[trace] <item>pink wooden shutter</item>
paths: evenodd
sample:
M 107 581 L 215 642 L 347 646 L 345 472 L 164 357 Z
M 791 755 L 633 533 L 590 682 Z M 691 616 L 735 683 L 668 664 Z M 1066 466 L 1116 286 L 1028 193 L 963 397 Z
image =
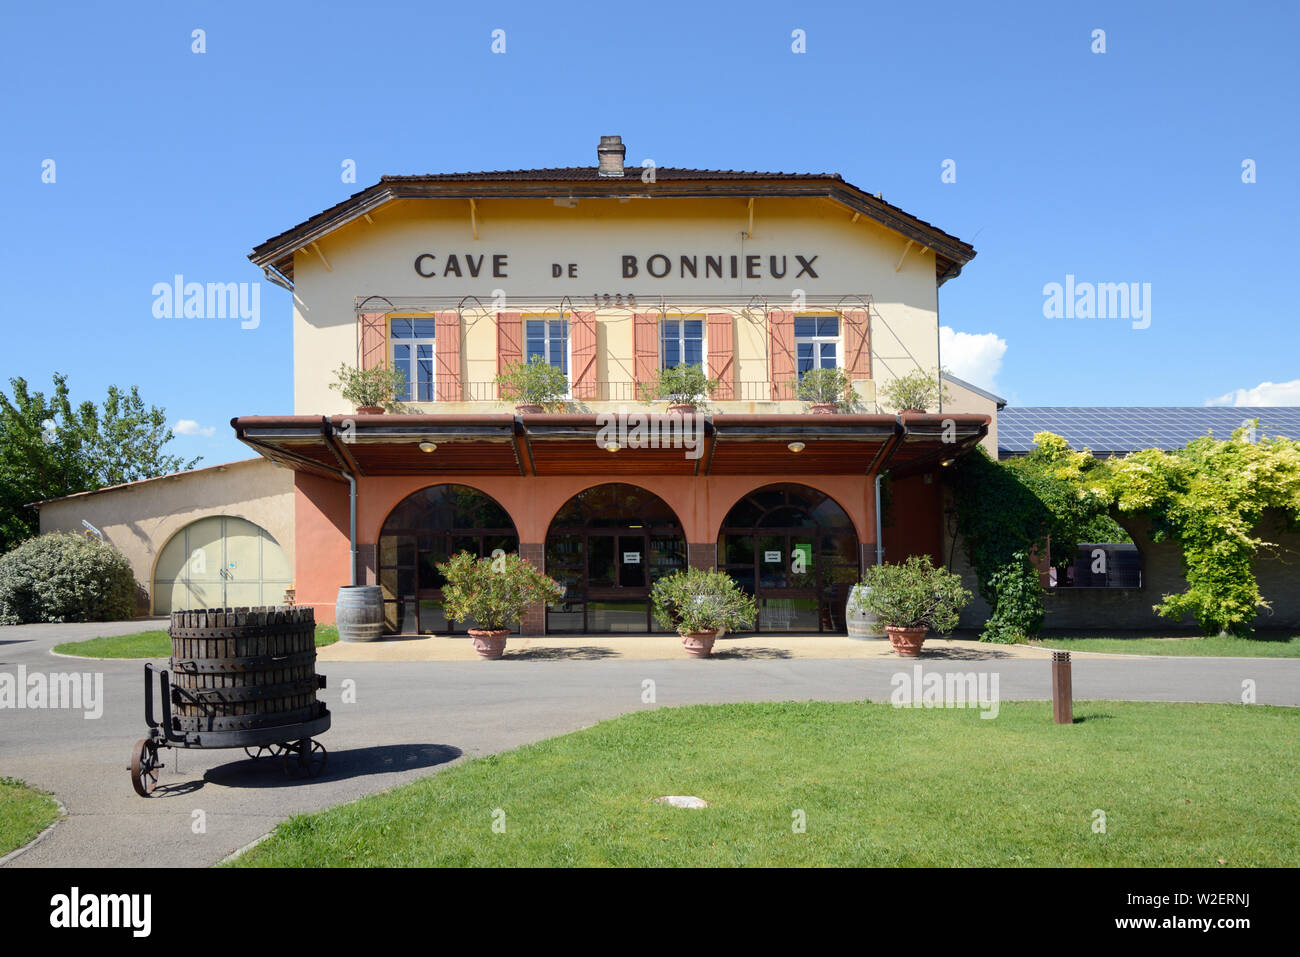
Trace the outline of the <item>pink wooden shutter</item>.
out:
M 792 398 L 793 394 L 790 384 L 796 373 L 794 338 L 794 314 L 790 311 L 775 311 L 769 312 L 769 365 L 773 400 Z
M 522 361 L 522 312 L 500 312 L 497 316 L 498 373 L 505 372 L 508 365 Z
M 460 401 L 463 395 L 460 359 L 461 345 L 459 313 L 455 311 L 437 313 L 435 319 L 435 354 L 436 358 L 435 381 L 437 401 Z
M 845 349 L 844 368 L 851 379 L 866 379 L 871 377 L 869 325 L 868 314 L 865 310 L 850 310 L 843 313 L 845 329 L 844 343 Z
M 733 316 L 729 313 L 712 313 L 707 316 L 707 348 L 709 377 L 719 380 L 719 386 L 713 397 L 719 400 L 730 400 L 735 398 L 734 329 Z
M 570 321 L 571 345 L 571 358 L 570 381 L 573 399 L 597 399 L 599 387 L 597 379 L 597 332 L 594 312 L 583 312 L 573 314 Z
M 361 313 L 360 318 L 361 331 L 359 363 L 361 369 L 370 369 L 387 364 L 387 313 Z
M 658 323 L 658 313 L 635 313 L 634 318 L 634 378 L 637 386 L 656 380 L 659 363 Z

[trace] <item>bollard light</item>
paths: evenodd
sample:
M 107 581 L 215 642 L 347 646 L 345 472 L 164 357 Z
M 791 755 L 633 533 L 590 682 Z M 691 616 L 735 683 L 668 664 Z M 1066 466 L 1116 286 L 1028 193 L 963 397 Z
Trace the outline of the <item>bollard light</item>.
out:
M 1058 724 L 1073 724 L 1072 691 L 1071 660 L 1069 651 L 1052 651 L 1051 678 L 1054 722 Z

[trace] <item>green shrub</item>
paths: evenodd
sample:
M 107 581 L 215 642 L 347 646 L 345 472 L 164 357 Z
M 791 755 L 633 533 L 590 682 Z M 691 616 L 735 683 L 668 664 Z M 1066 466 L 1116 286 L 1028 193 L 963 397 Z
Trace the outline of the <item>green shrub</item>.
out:
M 709 378 L 699 364 L 680 364 L 670 368 L 660 369 L 654 379 L 640 387 L 641 398 L 646 401 L 666 400 L 672 403 L 698 406 L 704 403 L 719 386 L 718 380 Z
M 110 621 L 133 618 L 136 608 L 137 584 L 128 561 L 118 549 L 98 539 L 72 533 L 56 532 L 29 539 L 0 558 L 0 624 L 18 624 L 36 622 Z
M 887 563 L 867 568 L 862 583 L 869 588 L 858 591 L 854 610 L 873 613 L 884 627 L 913 628 L 928 628 L 942 635 L 956 628 L 960 611 L 972 598 L 971 593 L 963 587 L 959 576 L 943 568 L 936 568 L 927 555 L 913 555 L 901 563 Z
M 988 588 L 996 597 L 996 604 L 980 635 L 980 641 L 1012 644 L 1021 643 L 1037 635 L 1043 625 L 1044 613 L 1042 587 L 1037 570 L 1030 565 L 1027 554 L 1018 551 L 1009 562 L 991 575 Z
M 941 379 L 942 370 L 937 368 L 930 370 L 918 369 L 893 379 L 879 391 L 885 404 L 900 412 L 910 410 L 924 411 L 949 399 L 949 394 Z
M 569 390 L 568 377 L 564 371 L 548 362 L 541 355 L 533 355 L 527 363 L 521 362 L 510 363 L 496 378 L 501 399 L 518 404 L 530 404 L 543 405 L 563 399 Z
M 393 412 L 399 405 L 397 396 L 407 394 L 407 377 L 401 369 L 383 366 L 361 369 L 342 363 L 335 372 L 336 381 L 330 384 L 330 388 L 341 393 L 343 397 L 357 408 L 368 407 L 380 407 Z
M 519 623 L 530 604 L 557 598 L 563 593 L 563 587 L 514 553 L 479 559 L 464 550 L 436 568 L 447 579 L 443 589 L 443 605 L 446 616 L 450 621 L 472 622 L 474 627 L 485 630 L 508 629 Z
M 852 390 L 851 381 L 846 371 L 837 367 L 809 369 L 802 377 L 790 383 L 798 399 L 809 404 L 833 403 L 842 410 L 852 406 Z
M 743 591 L 729 575 L 722 571 L 692 568 L 675 572 L 658 580 L 652 588 L 651 599 L 654 618 L 662 627 L 684 633 L 724 630 L 733 632 L 752 628 L 756 615 L 756 606 L 753 598 Z

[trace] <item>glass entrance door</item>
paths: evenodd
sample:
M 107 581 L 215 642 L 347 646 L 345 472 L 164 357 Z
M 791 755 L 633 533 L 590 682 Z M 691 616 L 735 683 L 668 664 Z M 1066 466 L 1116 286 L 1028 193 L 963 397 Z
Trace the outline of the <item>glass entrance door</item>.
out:
M 589 532 L 588 536 L 587 631 L 602 633 L 646 633 L 651 627 L 646 566 L 648 536 L 644 534 L 623 534 L 616 532 Z
M 649 596 L 657 578 L 686 566 L 685 542 L 675 516 L 663 501 L 647 491 L 629 485 L 615 484 L 591 488 L 572 498 L 557 514 L 546 539 L 546 571 L 566 588 L 561 599 L 547 606 L 547 633 L 641 634 L 662 631 L 652 618 Z
M 804 485 L 782 484 L 758 489 L 744 497 L 729 511 L 718 539 L 718 563 L 758 604 L 758 631 L 837 632 L 845 630 L 844 609 L 849 590 L 859 575 L 858 539 L 846 512 L 826 494 Z
M 817 568 L 812 535 L 795 533 L 760 534 L 756 538 L 759 626 L 760 631 L 820 631 L 820 592 L 817 586 Z

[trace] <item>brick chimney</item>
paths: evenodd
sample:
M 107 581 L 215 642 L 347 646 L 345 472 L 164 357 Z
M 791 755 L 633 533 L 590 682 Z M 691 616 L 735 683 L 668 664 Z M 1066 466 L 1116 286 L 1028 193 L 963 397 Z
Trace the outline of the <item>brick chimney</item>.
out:
M 600 177 L 620 178 L 624 176 L 624 168 L 625 148 L 619 135 L 601 136 L 597 151 L 598 155 L 598 168 Z

